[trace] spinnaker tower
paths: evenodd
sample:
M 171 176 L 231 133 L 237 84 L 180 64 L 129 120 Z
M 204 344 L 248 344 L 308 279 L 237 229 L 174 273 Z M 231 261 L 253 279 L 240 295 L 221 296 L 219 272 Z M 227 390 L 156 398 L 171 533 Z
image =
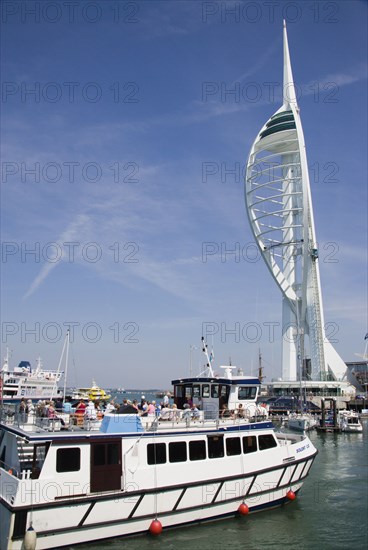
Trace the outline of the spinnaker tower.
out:
M 319 261 L 305 143 L 291 66 L 286 27 L 284 21 L 284 45 L 283 104 L 266 122 L 256 137 L 250 152 L 246 170 L 245 189 L 246 207 L 252 231 L 263 258 L 272 276 L 282 293 L 282 380 L 298 380 L 298 353 L 307 348 L 311 366 L 309 375 L 312 380 L 342 380 L 346 373 L 346 365 L 326 337 L 319 269 Z

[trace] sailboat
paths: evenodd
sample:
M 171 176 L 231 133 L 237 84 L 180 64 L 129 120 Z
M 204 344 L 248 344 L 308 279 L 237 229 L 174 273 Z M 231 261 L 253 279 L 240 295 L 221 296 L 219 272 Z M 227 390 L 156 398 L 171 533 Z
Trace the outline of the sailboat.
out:
M 299 323 L 299 307 L 297 307 L 297 334 L 296 334 L 298 342 L 297 346 L 298 350 L 297 357 L 300 383 L 299 398 L 301 412 L 292 412 L 287 419 L 287 424 L 289 429 L 303 432 L 311 430 L 315 428 L 318 422 L 317 418 L 313 415 L 304 410 L 306 407 L 305 391 L 303 394 L 302 377 L 302 371 L 304 354 L 304 333 Z
M 309 413 L 292 413 L 288 418 L 287 424 L 289 429 L 303 432 L 308 431 L 313 429 L 317 426 L 318 420 L 314 416 Z

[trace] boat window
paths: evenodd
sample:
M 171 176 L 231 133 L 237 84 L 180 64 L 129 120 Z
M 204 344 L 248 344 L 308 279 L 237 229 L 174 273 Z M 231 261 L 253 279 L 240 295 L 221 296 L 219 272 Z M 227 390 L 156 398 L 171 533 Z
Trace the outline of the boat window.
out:
M 198 384 L 199 385 L 195 384 L 197 385 L 193 385 L 193 398 L 199 398 L 200 396 L 200 385 Z
M 227 397 L 229 393 L 230 387 L 226 385 L 221 385 L 220 388 L 220 396 L 224 398 L 226 398 Z
M 107 444 L 107 464 L 119 464 L 119 447 L 114 443 L 110 444 Z
M 172 442 L 174 443 L 169 443 L 169 462 L 183 462 L 187 460 L 187 452 L 186 443 L 184 442 Z
M 32 466 L 31 479 L 38 479 L 49 448 L 51 443 L 46 443 L 44 444 L 35 444 L 34 447 Z
M 189 453 L 190 459 L 191 461 L 202 460 L 206 459 L 206 447 L 204 439 L 199 441 L 190 441 L 189 444 Z
M 80 450 L 79 446 L 74 448 L 61 448 L 57 449 L 56 464 L 56 472 L 63 472 L 80 471 Z
M 219 385 L 217 384 L 212 384 L 211 387 L 211 397 L 214 398 L 219 398 Z
M 175 397 L 184 397 L 184 386 L 182 385 L 176 385 L 174 388 L 174 393 Z
M 257 440 L 256 436 L 246 436 L 242 438 L 243 442 L 243 453 L 245 454 L 255 452 L 257 451 Z
M 166 444 L 162 443 L 158 443 L 156 444 L 148 444 L 147 447 L 147 463 L 150 464 L 161 464 L 166 462 Z
M 210 396 L 210 388 L 209 384 L 203 384 L 202 387 L 202 397 L 204 397 L 206 398 Z
M 223 436 L 208 436 L 207 441 L 208 439 L 208 457 L 211 458 L 216 458 L 223 457 L 224 455 L 224 449 Z
M 240 438 L 238 437 L 231 437 L 226 439 L 226 452 L 228 456 L 239 455 L 241 454 Z
M 262 450 L 272 448 L 277 446 L 277 442 L 272 434 L 268 434 L 266 435 L 260 435 L 259 438 L 259 449 Z
M 192 388 L 191 384 L 190 386 L 186 385 L 188 386 L 185 386 L 185 398 L 189 399 L 190 397 L 191 399 L 192 393 Z
M 257 388 L 254 386 L 251 387 L 247 386 L 239 386 L 238 393 L 238 399 L 241 400 L 245 400 L 254 399 L 256 396 Z
M 105 464 L 105 444 L 95 444 L 93 447 L 93 464 L 97 466 L 100 466 Z

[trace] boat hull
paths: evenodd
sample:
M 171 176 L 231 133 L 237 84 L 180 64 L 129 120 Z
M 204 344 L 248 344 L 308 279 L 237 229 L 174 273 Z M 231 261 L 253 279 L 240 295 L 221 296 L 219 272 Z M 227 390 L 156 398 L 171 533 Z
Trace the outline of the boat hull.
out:
M 145 494 L 118 497 L 114 495 L 107 500 L 90 501 L 65 505 L 65 503 L 52 507 L 48 507 L 47 514 L 42 510 L 35 509 L 32 515 L 33 525 L 37 535 L 37 549 L 48 549 L 116 537 L 129 536 L 148 533 L 151 522 L 156 517 L 152 505 L 156 495 L 149 495 Z M 200 503 L 196 506 L 174 508 L 184 489 L 179 489 L 164 497 L 170 501 L 171 506 L 160 506 L 157 516 L 164 529 L 182 526 L 186 524 L 197 523 L 217 520 L 238 515 L 237 509 L 244 499 L 237 497 L 230 498 L 207 504 Z M 286 496 L 286 492 L 291 489 L 296 495 L 302 486 L 302 480 L 278 489 L 257 493 L 246 500 L 250 513 L 257 512 L 286 504 L 290 502 Z M 13 536 L 10 544 L 1 548 L 20 550 L 24 547 L 22 534 L 19 538 Z M 5 524 L 13 526 L 17 520 L 14 511 L 6 510 L 9 515 Z M 29 513 L 24 516 L 25 524 L 29 525 Z M 6 512 L 1 505 L 1 516 Z M 198 490 L 206 492 L 206 488 L 202 487 Z M 213 486 L 207 492 L 212 494 Z
M 316 451 L 306 437 L 298 446 L 303 457 L 295 461 L 296 445 L 290 445 L 290 452 L 286 452 L 283 459 L 278 458 L 278 463 L 266 468 L 241 472 L 244 467 L 244 461 L 236 474 L 225 476 L 190 483 L 184 482 L 180 484 L 147 488 L 142 491 L 130 483 L 129 490 L 92 494 L 71 498 L 60 497 L 54 487 L 50 489 L 50 483 L 28 479 L 20 480 L 14 498 L 14 504 L 3 499 L 0 500 L 1 532 L 5 535 L 1 542 L 1 550 L 19 550 L 23 547 L 24 529 L 31 521 L 37 534 L 37 549 L 48 549 L 116 537 L 128 536 L 147 533 L 152 521 L 157 517 L 165 529 L 192 523 L 199 523 L 237 516 L 240 503 L 246 503 L 250 513 L 257 512 L 289 503 L 287 494 L 290 490 L 297 494 L 314 461 Z M 34 500 L 40 502 L 33 505 L 32 518 L 28 505 L 18 496 L 30 492 L 33 482 Z M 1 470 L 1 484 L 11 484 L 13 476 L 9 473 Z M 45 491 L 55 498 L 50 498 L 48 502 L 42 502 L 40 495 L 45 496 Z

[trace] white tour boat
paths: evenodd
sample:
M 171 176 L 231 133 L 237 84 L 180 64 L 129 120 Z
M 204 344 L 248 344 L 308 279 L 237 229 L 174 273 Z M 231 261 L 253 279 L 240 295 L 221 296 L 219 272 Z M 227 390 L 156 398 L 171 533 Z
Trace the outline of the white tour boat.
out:
M 17 402 L 23 398 L 28 399 L 42 399 L 44 400 L 57 398 L 62 396 L 62 392 L 58 388 L 58 384 L 63 374 L 60 369 L 54 370 L 44 369 L 40 356 L 37 360 L 36 368 L 32 371 L 31 364 L 27 361 L 21 361 L 18 366 L 10 370 L 9 365 L 9 349 L 7 351 L 0 374 L 0 399 L 6 403 Z
M 41 550 L 115 537 L 150 532 L 156 534 L 167 528 L 254 512 L 286 504 L 297 496 L 318 452 L 306 435 L 276 433 L 265 409 L 256 405 L 261 383 L 259 379 L 231 374 L 235 367 L 224 367 L 223 377 L 214 377 L 209 357 L 206 372 L 195 378 L 184 378 L 173 381 L 175 407 L 144 417 L 137 414 L 105 414 L 101 424 L 87 418 L 74 424 L 71 419 L 62 426 L 59 419 L 17 414 L 10 415 L 3 409 L 1 418 L 0 469 L 0 550 L 19 550 L 31 541 Z M 202 343 L 207 356 L 207 345 Z

